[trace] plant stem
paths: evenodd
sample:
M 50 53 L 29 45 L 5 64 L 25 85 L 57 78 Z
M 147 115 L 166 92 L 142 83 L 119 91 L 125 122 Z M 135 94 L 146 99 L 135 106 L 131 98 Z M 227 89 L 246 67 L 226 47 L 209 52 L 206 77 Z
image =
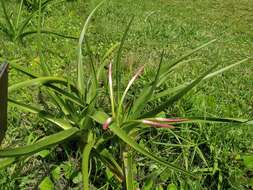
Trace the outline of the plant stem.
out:
M 42 68 L 43 74 L 44 75 L 49 75 L 50 73 L 49 68 L 48 70 L 47 64 L 43 61 L 42 44 L 41 33 L 42 13 L 42 1 L 40 0 L 39 3 L 39 14 L 38 18 L 37 35 L 37 46 L 40 60 L 40 64 Z
M 129 152 L 128 147 L 126 147 L 126 149 L 123 153 L 124 170 L 125 179 L 126 187 L 127 190 L 132 190 L 134 189 L 133 178 L 133 163 L 132 156 Z
M 82 167 L 83 183 L 83 190 L 89 190 L 89 160 L 91 151 L 95 143 L 95 137 L 93 133 L 91 132 L 89 132 L 87 136 L 87 142 L 85 146 L 84 147 L 82 157 Z
M 21 0 L 21 1 L 20 5 L 17 19 L 16 24 L 16 29 L 18 27 L 20 18 L 22 12 L 23 0 Z

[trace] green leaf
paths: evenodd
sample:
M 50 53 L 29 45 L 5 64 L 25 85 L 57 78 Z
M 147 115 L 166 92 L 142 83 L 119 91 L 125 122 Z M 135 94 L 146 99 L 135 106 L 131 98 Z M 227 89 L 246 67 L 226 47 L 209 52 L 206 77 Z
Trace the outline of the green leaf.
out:
M 109 58 L 111 58 L 112 55 L 115 50 L 119 45 L 119 43 L 116 43 L 112 45 L 110 49 L 106 52 L 102 59 L 102 62 L 99 66 L 97 74 L 97 79 L 100 80 L 102 79 L 103 70 L 105 69 L 105 66 L 109 63 L 107 62 Z
M 0 1 L 2 5 L 3 11 L 5 18 L 6 21 L 8 26 L 11 33 L 8 35 L 13 35 L 15 32 L 14 27 L 8 14 L 5 6 L 5 0 L 2 0 Z
M 37 12 L 33 12 L 30 16 L 25 19 L 19 27 L 16 35 L 18 37 L 22 34 L 29 23 L 36 13 Z
M 121 42 L 117 53 L 116 62 L 116 69 L 115 67 L 116 75 L 116 100 L 118 105 L 120 101 L 120 88 L 121 78 L 121 74 L 122 70 L 121 69 L 120 62 L 122 54 L 123 47 L 127 37 L 127 35 L 129 31 L 131 25 L 134 19 L 134 17 L 132 17 L 127 26 L 123 35 L 121 39 Z
M 119 164 L 115 159 L 115 158 L 108 150 L 104 149 L 100 152 L 98 152 L 98 151 L 94 149 L 94 151 L 93 151 L 95 154 L 108 169 L 121 181 L 124 177 L 123 172 Z
M 41 108 L 41 106 L 35 105 L 28 105 L 14 100 L 9 98 L 8 101 L 8 102 L 17 107 L 29 112 L 36 114 L 38 114 L 38 113 L 43 111 Z
M 88 190 L 89 190 L 89 172 L 90 154 L 93 147 L 95 143 L 96 138 L 94 134 L 90 131 L 89 132 L 87 136 L 87 142 L 84 147 L 82 155 L 82 169 L 83 189 Z
M 51 84 L 48 84 L 46 83 L 42 85 L 44 85 L 49 88 L 53 90 L 55 92 L 69 100 L 83 107 L 83 104 L 80 98 L 76 97 L 74 94 L 70 93 L 63 89 L 58 87 Z M 36 78 L 40 77 L 22 67 L 17 64 L 11 62 L 11 67 L 12 67 L 17 70 L 30 77 L 35 78 Z M 69 83 L 69 81 L 65 81 L 64 83 L 65 86 L 69 86 L 70 84 L 70 89 L 77 94 L 78 94 L 78 90 L 76 88 L 73 84 Z M 62 108 L 66 109 L 67 105 L 63 103 L 63 99 L 61 104 Z M 57 101 L 57 97 L 60 98 L 60 97 L 56 95 L 54 96 L 51 95 L 52 98 L 56 101 Z
M 23 67 L 18 64 L 15 63 L 11 61 L 9 61 L 11 68 L 13 68 L 22 73 L 30 77 L 35 78 L 40 77 L 34 73 L 33 73 L 30 71 L 29 71 Z
M 85 22 L 85 23 L 82 30 L 79 38 L 78 49 L 78 76 L 77 85 L 79 90 L 82 95 L 84 95 L 85 91 L 85 80 L 84 67 L 82 59 L 82 45 L 88 26 L 88 25 L 92 17 L 96 11 L 104 2 L 103 0 L 102 2 L 97 5 L 89 15 Z
M 16 161 L 16 158 L 14 157 L 10 158 L 1 158 L 0 161 L 0 170 L 5 168 L 6 167 L 10 165 Z
M 162 91 L 162 92 L 156 94 L 152 97 L 151 101 L 153 101 L 160 98 L 168 96 L 177 92 L 182 89 L 188 85 L 189 85 L 189 83 L 185 83 L 185 84 L 180 85 L 176 87 L 167 89 Z M 234 67 L 240 65 L 240 64 L 245 62 L 251 59 L 251 56 L 250 58 L 246 58 L 235 63 L 227 66 L 223 68 L 209 74 L 203 78 L 203 81 L 206 80 L 210 79 L 224 72 L 225 72 Z
M 104 61 L 111 57 L 112 54 L 120 44 L 120 43 L 117 42 L 111 46 L 106 52 L 103 56 L 102 59 Z
M 38 106 L 34 107 L 36 106 L 27 105 L 23 103 L 10 99 L 8 99 L 9 102 L 15 106 L 32 113 L 37 114 L 38 114 L 39 117 L 49 121 L 55 124 L 65 130 L 68 129 L 72 128 L 72 125 L 66 120 L 59 118 L 57 118 L 51 114 L 43 110 Z
M 142 188 L 144 190 L 152 190 L 153 188 L 154 182 L 152 178 L 153 177 L 151 177 L 147 179 L 144 184 Z
M 39 78 L 32 79 L 18 83 L 17 83 L 13 85 L 9 86 L 8 91 L 10 93 L 21 88 L 32 86 L 41 86 L 41 85 L 54 83 L 63 84 L 64 84 L 66 87 L 68 83 L 65 79 L 58 77 L 37 77 Z
M 51 2 L 51 6 L 53 3 L 55 6 L 55 4 L 63 2 L 64 1 L 59 0 L 61 1 L 50 0 L 46 0 L 43 2 L 41 2 L 41 7 L 42 9 L 46 8 Z
M 67 91 L 55 86 L 50 84 L 50 85 L 47 86 L 50 87 L 54 91 L 59 94 L 66 98 L 67 99 L 73 102 L 82 107 L 84 107 L 84 105 L 80 98 L 78 97 L 77 97 L 71 93 L 67 92 Z
M 59 118 L 57 118 L 54 116 L 50 114 L 51 115 L 47 114 L 43 113 L 45 112 L 40 112 L 38 115 L 38 116 L 51 122 L 62 128 L 63 130 L 67 130 L 72 128 L 73 127 L 67 120 Z
M 168 185 L 167 190 L 177 190 L 177 186 L 174 184 L 172 183 Z
M 188 120 L 180 122 L 178 123 L 194 123 L 198 122 L 209 123 L 225 123 L 242 124 L 250 124 L 247 119 L 231 118 L 225 118 L 209 117 L 189 117 L 185 119 L 189 119 Z
M 115 105 L 114 100 L 115 102 L 113 87 L 112 71 L 112 61 L 109 65 L 108 78 L 109 82 L 108 80 L 109 90 L 110 102 L 111 104 L 112 116 L 115 117 Z
M 157 114 L 173 104 L 175 102 L 181 98 L 192 89 L 203 80 L 203 78 L 209 74 L 213 69 L 217 67 L 217 65 L 216 65 L 210 69 L 188 85 L 177 93 L 169 98 L 165 102 L 153 109 L 153 110 L 143 114 L 140 118 L 151 117 Z
M 206 167 L 210 167 L 209 166 L 206 159 L 205 158 L 204 154 L 202 152 L 199 147 L 196 147 L 196 151 L 199 156 L 202 160 L 206 166 Z
M 80 130 L 76 128 L 73 128 L 63 131 L 57 133 L 43 138 L 33 144 L 21 147 L 9 149 L 4 149 L 0 150 L 0 158 L 5 157 L 13 157 L 26 155 L 35 153 L 45 149 L 61 143 L 72 137 L 78 133 L 79 131 Z
M 180 90 L 182 90 L 185 86 L 186 88 L 187 84 L 182 84 L 184 85 L 179 85 L 173 88 L 169 88 L 153 95 L 150 100 L 150 101 L 154 101 L 160 98 L 166 97 L 167 96 L 172 95 L 176 93 Z
M 36 156 L 40 156 L 42 158 L 46 158 L 50 153 L 50 151 L 48 150 L 43 150 L 41 151 L 37 153 L 36 152 Z
M 253 172 L 253 155 L 246 155 L 242 156 L 242 159 L 245 166 L 248 170 L 252 170 Z
M 7 36 L 11 37 L 10 34 L 11 36 L 10 32 L 6 26 L 1 23 L 0 24 L 0 31 L 1 31 L 7 35 Z
M 209 74 L 202 79 L 205 80 L 206 80 L 211 78 L 228 70 L 236 66 L 240 65 L 240 64 L 245 62 L 253 58 L 251 56 L 250 58 L 246 58 L 235 63 L 227 66 L 214 72 Z
M 61 168 L 62 167 L 58 166 L 52 170 L 51 173 L 52 176 L 54 180 L 59 180 L 61 177 Z
M 105 112 L 101 111 L 97 111 L 91 116 L 90 116 L 92 119 L 100 124 L 104 124 L 105 122 L 109 117 Z
M 63 170 L 64 177 L 68 180 L 70 180 L 72 177 L 75 171 L 74 170 L 74 165 L 73 165 L 74 163 L 70 161 L 68 161 L 63 163 L 60 165 L 62 172 Z
M 148 85 L 150 86 L 146 86 L 143 88 L 141 93 L 135 101 L 134 100 L 133 107 L 131 109 L 131 116 L 135 118 L 138 117 L 138 110 L 139 112 L 146 106 L 146 102 L 152 97 L 153 90 L 152 86 Z
M 129 82 L 125 90 L 126 91 L 124 91 L 119 104 L 118 109 L 118 114 L 121 114 L 122 106 L 124 102 L 125 96 L 126 98 L 127 93 L 132 85 L 133 85 L 134 81 L 137 80 L 137 79 L 142 72 L 144 68 L 144 66 L 142 66 L 136 73 Z
M 121 139 L 126 143 L 137 151 L 144 155 L 150 159 L 164 166 L 165 166 L 174 171 L 180 172 L 190 176 L 196 177 L 194 175 L 189 172 L 163 160 L 157 157 L 153 154 L 149 152 L 143 147 L 137 143 L 130 137 L 129 136 L 125 131 L 118 127 L 113 123 L 114 124 L 110 125 L 110 130 Z
M 89 104 L 92 102 L 97 95 L 97 89 L 98 85 L 97 74 L 95 67 L 96 67 L 93 54 L 91 50 L 88 41 L 88 39 L 87 36 L 85 40 L 87 52 L 90 59 L 89 63 L 91 71 L 91 75 L 88 80 L 88 84 L 90 84 L 86 86 L 88 86 L 86 99 L 86 103 Z
M 248 184 L 252 187 L 253 187 L 253 178 L 251 178 L 248 180 Z
M 80 172 L 78 172 L 76 176 L 73 177 L 72 181 L 74 184 L 78 184 L 82 182 L 82 173 Z
M 248 120 L 246 123 L 246 124 L 253 125 L 253 120 Z
M 42 190 L 53 190 L 54 189 L 54 185 L 50 178 L 49 177 L 45 177 L 41 183 L 39 185 L 39 189 Z
M 160 70 L 162 70 L 162 74 L 159 80 L 159 82 L 158 86 L 159 86 L 166 81 L 168 77 L 168 73 L 170 73 L 170 72 L 173 68 L 177 66 L 177 64 L 178 64 L 186 58 L 197 52 L 201 49 L 211 44 L 217 40 L 215 39 L 213 40 L 212 40 L 196 48 L 188 53 L 187 53 L 175 61 L 171 64 L 170 65 L 166 65 Z
M 146 105 L 146 104 L 152 97 L 157 86 L 158 82 L 161 72 L 161 67 L 163 62 L 164 52 L 163 50 L 159 64 L 154 81 L 149 85 L 144 88 L 141 93 L 135 101 L 134 100 L 133 107 L 131 109 L 131 114 L 132 114 L 134 118 L 138 117 L 140 112 L 141 112 Z
M 46 91 L 52 100 L 52 103 L 61 110 L 64 114 L 65 115 L 70 115 L 71 113 L 71 109 L 69 105 L 65 102 L 64 98 L 60 96 L 60 95 L 56 93 L 52 93 L 48 88 L 47 91 Z
M 59 33 L 53 31 L 45 30 L 41 30 L 41 34 L 52 35 L 68 39 L 76 40 L 80 39 L 78 37 L 67 35 Z M 35 31 L 28 31 L 21 34 L 20 34 L 19 38 L 23 39 L 24 38 L 30 35 L 37 34 L 37 30 L 33 30 Z
M 163 189 L 162 185 L 157 185 L 159 186 L 156 186 L 155 190 L 163 190 Z
M 134 190 L 134 184 L 133 167 L 133 162 L 131 153 L 127 152 L 123 152 L 124 167 L 125 171 L 125 177 L 127 190 Z

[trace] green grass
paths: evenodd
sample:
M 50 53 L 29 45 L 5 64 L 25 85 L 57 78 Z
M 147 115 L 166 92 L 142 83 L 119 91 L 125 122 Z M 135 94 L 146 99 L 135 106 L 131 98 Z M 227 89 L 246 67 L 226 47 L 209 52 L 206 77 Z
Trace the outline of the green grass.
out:
M 131 17 L 135 16 L 134 20 L 124 47 L 122 61 L 124 69 L 124 76 L 123 81 L 127 82 L 139 66 L 145 64 L 145 72 L 130 91 L 129 99 L 136 95 L 147 82 L 152 80 L 159 63 L 161 53 L 164 48 L 164 64 L 170 63 L 192 49 L 213 39 L 219 40 L 190 57 L 196 60 L 178 67 L 175 73 L 172 73 L 165 87 L 174 87 L 198 76 L 213 65 L 219 63 L 221 67 L 251 56 L 253 51 L 253 24 L 252 20 L 253 2 L 245 0 L 239 2 L 232 0 L 224 1 L 220 0 L 214 1 L 203 0 L 189 1 L 175 0 L 171 1 L 159 0 L 112 0 L 105 3 L 98 11 L 92 19 L 88 32 L 88 36 L 91 48 L 97 58 L 101 57 L 112 45 L 120 41 L 125 28 Z M 166 189 L 167 185 L 173 183 L 180 189 L 250 189 L 250 179 L 252 185 L 252 170 L 245 163 L 245 155 L 252 155 L 253 149 L 252 139 L 253 135 L 252 126 L 243 126 L 212 124 L 205 125 L 198 123 L 193 125 L 185 124 L 173 131 L 164 129 L 148 129 L 138 139 L 139 144 L 147 146 L 149 151 L 160 157 L 164 157 L 181 167 L 195 171 L 201 168 L 209 167 L 211 172 L 207 171 L 202 172 L 200 179 L 193 179 L 167 170 L 162 172 L 158 164 L 134 152 L 130 152 L 137 161 L 133 169 L 138 171 L 135 181 L 143 183 L 147 178 Z M 253 62 L 250 60 L 217 77 L 202 83 L 167 111 L 167 115 L 184 117 L 204 115 L 207 117 L 252 118 L 253 114 Z M 74 78 L 76 73 L 77 40 L 61 38 L 56 36 L 42 35 L 42 58 L 37 48 L 36 35 L 27 37 L 23 43 L 10 41 L 4 34 L 0 32 L 0 58 L 11 60 L 22 58 L 18 63 L 31 71 L 40 72 L 41 60 L 47 62 L 54 75 Z M 52 170 L 60 168 L 64 171 L 62 176 L 56 184 L 56 189 L 80 189 L 80 165 L 75 163 L 80 160 L 80 152 L 76 153 L 72 152 L 68 144 L 51 150 L 52 154 L 48 155 L 43 159 L 39 156 L 22 162 L 0 172 L 0 189 L 25 189 L 29 187 L 36 188 L 40 183 Z M 43 13 L 43 29 L 78 37 L 86 18 L 91 11 L 99 2 L 90 0 L 84 2 L 78 0 L 64 2 L 47 8 Z M 55 127 L 34 115 L 22 112 L 10 106 L 9 111 L 9 127 L 6 140 L 2 146 L 30 144 L 39 137 L 55 132 Z M 47 101 L 47 96 L 43 96 L 38 88 L 31 88 L 30 91 L 22 91 L 17 94 L 19 100 L 24 99 L 29 102 L 43 103 L 43 99 Z M 91 180 L 98 188 L 104 185 L 103 180 L 111 174 L 97 160 L 93 160 L 93 165 L 98 164 L 98 171 L 92 171 Z M 26 78 L 12 69 L 10 75 L 10 84 L 22 81 Z M 110 183 L 111 189 L 122 189 L 112 177 Z M 14 3 L 6 3 L 13 10 L 18 10 L 18 2 L 13 0 Z M 37 18 L 35 16 L 28 27 L 37 29 Z M 84 48 L 84 64 L 88 59 L 87 53 Z M 117 152 L 111 144 L 109 150 Z M 23 16 L 29 15 L 28 11 L 24 11 Z M 1 11 L 0 22 L 4 19 Z M 106 170 L 107 176 L 101 173 Z M 77 146 L 72 142 L 71 147 Z M 155 105 L 150 105 L 149 110 Z

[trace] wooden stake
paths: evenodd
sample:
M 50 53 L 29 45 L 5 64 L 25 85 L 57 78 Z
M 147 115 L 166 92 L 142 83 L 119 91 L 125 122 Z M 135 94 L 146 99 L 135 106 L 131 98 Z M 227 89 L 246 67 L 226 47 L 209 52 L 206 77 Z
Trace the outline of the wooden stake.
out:
M 4 63 L 0 65 L 0 145 L 5 136 L 5 133 L 7 129 L 7 110 L 8 92 L 8 64 L 6 63 Z

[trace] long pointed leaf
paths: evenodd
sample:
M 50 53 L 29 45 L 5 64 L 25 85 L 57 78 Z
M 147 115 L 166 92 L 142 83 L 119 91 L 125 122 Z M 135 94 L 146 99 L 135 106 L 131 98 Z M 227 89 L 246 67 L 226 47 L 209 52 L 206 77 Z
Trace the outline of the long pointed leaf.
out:
M 1 0 L 0 2 L 1 2 L 4 14 L 5 18 L 6 21 L 8 26 L 9 26 L 9 29 L 13 35 L 15 32 L 14 27 L 8 14 L 5 6 L 5 0 Z
M 57 133 L 43 138 L 33 144 L 21 147 L 9 149 L 6 149 L 0 150 L 0 158 L 7 157 L 14 157 L 26 155 L 35 153 L 45 149 L 61 143 L 66 140 L 72 137 L 78 133 L 79 131 L 80 130 L 76 128 L 73 128 L 63 131 Z
M 247 58 L 246 58 L 235 63 L 229 65 L 216 71 L 209 74 L 203 78 L 203 81 L 206 80 L 210 79 L 229 70 L 230 69 L 231 69 L 236 66 L 240 65 L 240 64 L 250 60 L 251 59 L 253 58 L 251 57 Z M 168 96 L 175 93 L 184 88 L 191 83 L 186 83 L 181 85 L 180 85 L 176 87 L 168 89 L 154 95 L 150 101 L 151 101 L 164 97 Z
M 100 152 L 99 152 L 96 150 L 94 150 L 94 152 L 99 159 L 105 164 L 105 166 L 109 168 L 112 173 L 115 174 L 116 177 L 121 181 L 122 181 L 124 177 L 123 176 L 123 172 L 119 164 L 115 159 L 115 157 L 111 154 L 110 153 L 108 150 L 105 149 Z
M 100 124 L 104 124 L 109 117 L 105 112 L 99 111 L 97 111 L 93 113 L 94 114 L 89 116 L 92 118 L 92 119 Z
M 134 182 L 133 165 L 133 160 L 132 155 L 128 152 L 124 152 L 123 155 L 124 164 L 126 183 L 127 190 L 134 190 Z
M 48 84 L 46 83 L 42 85 L 44 85 L 48 87 L 59 94 L 63 96 L 67 99 L 81 106 L 83 106 L 82 100 L 72 94 L 63 89 L 58 87 L 51 84 Z M 22 67 L 17 64 L 13 63 L 11 63 L 11 67 L 12 67 L 26 75 L 33 78 L 38 78 L 39 76 L 34 73 L 31 72 Z M 71 90 L 78 94 L 78 91 L 74 85 L 70 84 L 70 86 Z M 63 83 L 67 86 L 69 86 L 69 82 L 67 81 L 66 81 Z
M 47 90 L 47 92 L 52 99 L 54 101 L 52 101 L 54 104 L 55 105 L 65 114 L 63 115 L 70 115 L 71 113 L 71 109 L 68 105 L 60 95 L 56 93 L 53 93 L 49 90 Z
M 212 40 L 196 48 L 188 53 L 187 53 L 175 61 L 171 64 L 167 66 L 165 66 L 162 68 L 162 72 L 161 77 L 160 77 L 158 86 L 159 86 L 166 81 L 167 77 L 168 77 L 168 73 L 182 61 L 186 58 L 190 56 L 198 51 L 203 48 L 211 44 L 217 40 L 215 39 L 213 40 Z
M 29 23 L 36 13 L 37 12 L 33 12 L 30 16 L 25 19 L 20 26 L 19 25 L 18 31 L 16 35 L 19 36 L 22 34 Z
M 236 66 L 240 65 L 240 64 L 245 62 L 253 58 L 251 57 L 247 58 L 246 58 L 237 62 L 233 64 L 231 64 L 225 67 L 214 72 L 209 74 L 202 79 L 205 80 L 206 80 L 211 78 L 228 70 Z
M 32 78 L 37 78 L 42 77 L 44 76 L 40 76 L 35 73 L 34 73 L 19 65 L 13 62 L 10 62 L 11 67 L 24 74 Z M 68 87 L 70 86 L 70 89 L 77 94 L 78 94 L 78 90 L 74 85 L 73 83 L 68 80 L 67 80 L 63 78 L 61 78 L 62 82 L 62 84 L 63 84 Z M 50 85 L 44 84 L 46 86 L 51 87 Z
M 90 154 L 93 147 L 95 143 L 95 138 L 94 134 L 90 131 L 87 138 L 87 142 L 84 147 L 82 155 L 82 167 L 83 183 L 83 188 L 84 190 L 88 190 L 90 189 L 89 186 L 89 166 Z
M 39 4 L 38 15 L 37 32 L 37 46 L 39 57 L 41 61 L 40 62 L 40 66 L 42 70 L 44 76 L 47 76 L 51 74 L 51 70 L 49 69 L 49 65 L 47 63 L 43 58 L 42 45 L 43 45 L 42 42 L 41 32 L 42 28 L 42 19 L 43 15 L 42 10 L 42 0 L 39 0 L 38 3 Z
M 184 121 L 178 123 L 194 123 L 198 122 L 203 123 L 225 123 L 242 124 L 246 124 L 250 125 L 251 123 L 251 121 L 247 119 L 231 118 L 225 118 L 209 117 L 189 117 Z
M 90 104 L 91 100 L 92 102 L 95 97 L 96 97 L 97 93 L 98 82 L 97 77 L 97 72 L 95 68 L 95 63 L 94 56 L 91 50 L 88 42 L 88 38 L 86 37 L 85 41 L 88 55 L 89 55 L 89 59 L 90 59 L 89 63 L 91 71 L 92 71 L 91 76 L 88 81 L 91 84 L 87 85 L 88 87 L 86 99 L 86 103 L 89 104 Z
M 188 175 L 191 176 L 195 177 L 194 175 L 189 172 L 185 170 L 173 165 L 173 164 L 167 162 L 157 157 L 153 154 L 149 152 L 143 147 L 137 143 L 130 137 L 129 136 L 125 131 L 118 127 L 114 124 L 113 124 L 110 126 L 110 130 L 126 143 L 140 153 L 144 155 L 154 161 L 164 166 L 165 166 L 174 171 L 180 172 Z
M 113 86 L 112 71 L 112 61 L 109 66 L 108 77 L 109 83 L 108 81 L 109 89 L 109 93 L 111 105 L 112 112 L 112 116 L 115 117 L 115 103 L 114 105 L 115 98 L 114 100 Z
M 20 4 L 17 18 L 16 22 L 16 26 L 20 25 L 19 24 L 19 22 L 22 11 L 23 4 L 24 0 L 21 0 Z
M 141 117 L 141 118 L 146 117 L 150 117 L 154 116 L 162 111 L 172 104 L 176 101 L 180 99 L 182 97 L 198 84 L 202 81 L 204 77 L 208 75 L 213 69 L 217 67 L 217 65 L 216 65 L 210 69 L 198 78 L 181 90 L 176 94 L 171 97 L 166 101 L 159 106 L 158 106 L 154 109 L 153 110 L 143 114 Z
M 119 43 L 114 43 L 116 44 L 113 44 L 110 48 L 105 54 L 102 59 L 102 63 L 99 66 L 97 73 L 97 79 L 100 80 L 102 79 L 102 73 L 104 72 L 102 72 L 105 68 L 105 66 L 109 63 L 107 62 L 112 56 L 112 55 L 117 47 L 119 46 Z
M 77 97 L 71 93 L 67 92 L 67 91 L 55 86 L 50 84 L 48 84 L 44 85 L 49 87 L 57 93 L 63 96 L 67 99 L 73 102 L 82 107 L 84 107 L 84 105 L 80 98 L 78 97 Z
M 10 61 L 9 63 L 10 63 L 11 68 L 13 68 L 22 73 L 30 77 L 34 78 L 38 78 L 40 76 L 36 74 L 31 72 L 32 71 L 29 71 L 23 67 L 18 64 L 14 63 Z
M 140 95 L 138 97 L 133 104 L 133 107 L 131 109 L 131 113 L 136 117 L 138 117 L 139 114 L 142 110 L 146 104 L 151 98 L 152 97 L 157 86 L 161 71 L 161 67 L 163 62 L 164 52 L 165 51 L 163 51 L 161 56 L 159 64 L 154 81 L 150 85 L 145 87 L 142 91 Z
M 123 104 L 125 97 L 130 88 L 134 82 L 139 76 L 142 72 L 144 68 L 144 66 L 142 66 L 136 73 L 129 82 L 121 98 L 119 105 L 119 107 L 120 111 Z
M 9 34 L 9 31 L 7 27 L 1 23 L 0 24 L 0 31 L 1 31 L 7 35 L 7 36 L 12 37 L 10 35 L 12 34 Z
M 3 169 L 8 166 L 12 164 L 16 161 L 16 158 L 10 157 L 12 158 L 1 158 L 0 161 L 0 170 Z
M 88 26 L 88 25 L 92 17 L 96 11 L 104 2 L 103 0 L 102 2 L 97 5 L 90 14 L 86 20 L 86 21 L 81 32 L 78 45 L 78 78 L 77 83 L 78 89 L 79 89 L 81 94 L 84 95 L 85 89 L 85 85 L 84 70 L 84 66 L 82 60 L 82 45 Z
M 181 90 L 185 87 L 186 87 L 188 83 L 186 84 L 180 85 L 173 88 L 169 88 L 165 90 L 163 90 L 163 91 L 153 95 L 151 99 L 149 100 L 152 101 L 156 100 L 160 98 L 161 98 L 174 94 L 180 90 Z
M 117 53 L 116 64 L 115 70 L 116 72 L 116 100 L 118 105 L 120 101 L 120 85 L 121 77 L 121 73 L 122 69 L 121 71 L 120 61 L 122 54 L 123 46 L 126 40 L 127 35 L 129 31 L 131 25 L 134 19 L 134 17 L 132 17 L 128 24 L 121 40 L 121 42 Z
M 65 79 L 58 77 L 39 77 L 37 78 L 28 80 L 18 83 L 12 85 L 8 88 L 8 92 L 10 93 L 21 88 L 32 86 L 41 86 L 41 85 L 54 83 L 63 84 L 66 86 L 68 83 Z
M 46 112 L 39 107 L 40 106 L 34 107 L 36 106 L 27 105 L 23 103 L 15 101 L 16 100 L 8 99 L 9 102 L 15 106 L 32 113 L 37 114 L 38 114 L 38 116 L 55 124 L 65 130 L 68 129 L 72 128 L 72 125 L 66 120 L 59 118 L 57 118 L 51 114 Z
M 41 34 L 45 34 L 52 35 L 68 39 L 78 40 L 78 37 L 67 35 L 51 31 L 47 30 L 41 30 Z M 33 30 L 35 31 L 29 31 L 21 33 L 19 37 L 22 39 L 30 35 L 36 34 L 37 32 L 37 30 Z

